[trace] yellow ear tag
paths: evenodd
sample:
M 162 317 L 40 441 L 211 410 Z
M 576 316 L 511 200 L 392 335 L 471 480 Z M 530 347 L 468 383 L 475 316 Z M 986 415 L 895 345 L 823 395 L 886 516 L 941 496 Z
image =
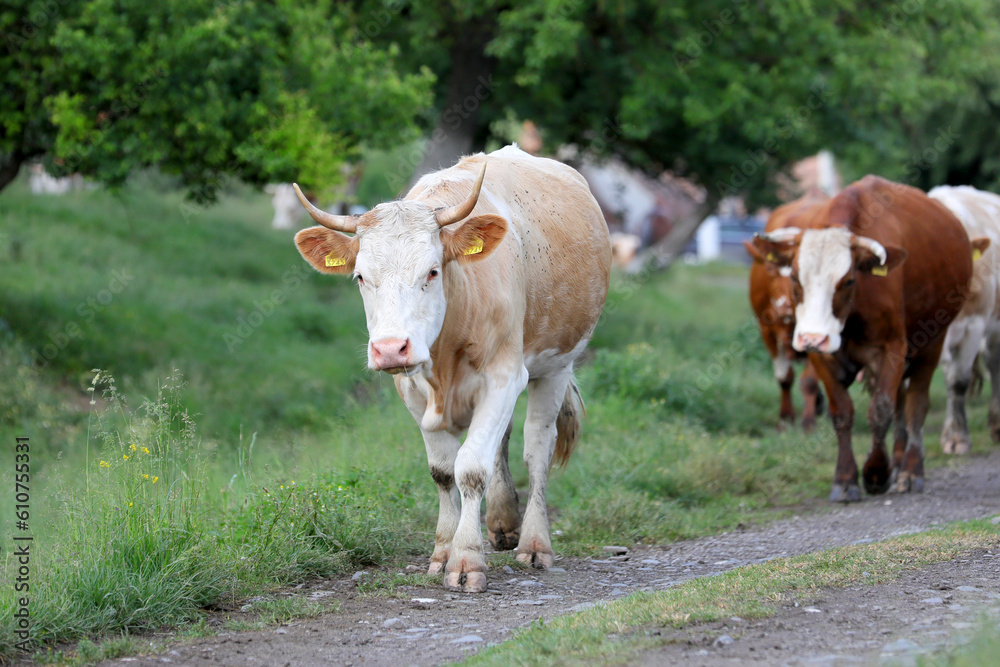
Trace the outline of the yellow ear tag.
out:
M 776 262 L 777 258 L 775 254 L 773 252 L 767 254 L 766 259 L 769 262 Z
M 973 248 L 972 259 L 974 262 L 979 260 L 982 256 L 982 252 L 981 250 L 977 248 Z
M 346 260 L 342 258 L 338 257 L 334 257 L 328 254 L 325 258 L 325 267 L 335 267 L 342 266 L 346 265 Z
M 479 239 L 475 239 L 474 243 L 465 250 L 463 254 L 468 255 L 478 254 L 482 252 L 484 248 L 484 244 L 483 240 Z
M 884 266 L 878 266 L 871 269 L 871 274 L 876 276 L 885 277 L 888 272 L 888 268 Z

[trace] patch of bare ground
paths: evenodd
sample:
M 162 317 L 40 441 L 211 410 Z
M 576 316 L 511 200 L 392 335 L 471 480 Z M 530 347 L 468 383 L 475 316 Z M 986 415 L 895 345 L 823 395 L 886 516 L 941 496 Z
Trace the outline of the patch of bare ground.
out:
M 285 594 L 339 601 L 340 611 L 266 630 L 245 632 L 220 631 L 219 635 L 176 646 L 160 654 L 119 659 L 105 664 L 163 665 L 438 665 L 456 661 L 491 644 L 504 641 L 524 625 L 618 598 L 633 591 L 663 589 L 695 577 L 708 576 L 747 564 L 925 530 L 952 521 L 1000 514 L 1000 450 L 985 456 L 968 457 L 930 473 L 924 494 L 872 496 L 855 505 L 815 505 L 788 519 L 706 538 L 629 551 L 627 557 L 559 558 L 552 570 L 543 572 L 497 567 L 491 569 L 489 591 L 481 595 L 452 594 L 439 587 L 400 587 L 392 597 L 365 595 L 352 578 L 315 582 Z M 718 665 L 744 661 L 771 664 L 865 664 L 887 657 L 909 656 L 929 646 L 945 645 L 970 624 L 983 605 L 995 604 L 1000 585 L 1000 556 L 984 552 L 961 559 L 908 571 L 895 584 L 831 589 L 800 607 L 788 606 L 769 619 L 700 625 L 677 631 L 662 629 L 668 644 L 638 658 L 638 664 Z M 219 613 L 211 622 L 221 628 L 226 619 L 239 619 L 241 612 Z M 422 571 L 427 562 L 412 563 Z

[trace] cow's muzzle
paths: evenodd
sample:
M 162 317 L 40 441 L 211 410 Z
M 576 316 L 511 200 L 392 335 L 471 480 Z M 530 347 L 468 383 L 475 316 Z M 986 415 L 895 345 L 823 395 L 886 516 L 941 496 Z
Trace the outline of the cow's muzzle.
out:
M 409 371 L 415 370 L 415 365 L 412 354 L 413 347 L 409 339 L 393 338 L 388 338 L 370 342 L 372 366 L 375 370 L 384 371 L 392 374 L 405 373 L 409 375 Z
M 796 334 L 794 348 L 801 352 L 812 352 L 827 353 L 830 349 L 830 336 L 826 334 L 804 333 Z

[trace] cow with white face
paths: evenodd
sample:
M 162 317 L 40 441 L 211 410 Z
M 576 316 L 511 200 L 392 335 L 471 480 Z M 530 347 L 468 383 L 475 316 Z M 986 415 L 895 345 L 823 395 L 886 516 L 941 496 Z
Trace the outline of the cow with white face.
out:
M 874 380 L 868 416 L 873 438 L 871 452 L 863 469 L 863 481 L 869 494 L 887 491 L 895 474 L 897 491 L 921 491 L 924 485 L 922 428 L 929 404 L 929 386 L 943 346 L 946 330 L 965 302 L 972 270 L 972 246 L 959 221 L 946 208 L 916 189 L 870 175 L 850 186 L 813 213 L 805 230 L 787 227 L 754 239 L 754 246 L 778 268 L 790 268 L 796 321 L 792 344 L 796 350 L 806 352 L 826 390 L 838 441 L 838 460 L 831 497 L 834 502 L 860 500 L 857 467 L 851 447 L 854 407 L 847 389 L 863 367 Z M 884 440 L 895 417 L 895 441 L 891 464 Z
M 513 145 L 492 153 L 464 158 L 454 167 L 423 177 L 401 201 L 384 203 L 358 217 L 332 216 L 300 199 L 319 226 L 299 231 L 295 240 L 301 255 L 320 272 L 355 276 L 362 295 L 369 330 L 368 368 L 394 374 L 397 390 L 422 431 L 431 474 L 439 491 L 440 510 L 429 573 L 443 573 L 448 588 L 476 592 L 486 590 L 486 570 L 480 526 L 480 503 L 486 495 L 489 538 L 496 549 L 517 549 L 518 560 L 539 568 L 550 567 L 553 559 L 545 499 L 548 470 L 553 460 L 565 463 L 576 443 L 583 405 L 572 377 L 572 366 L 590 338 L 608 293 L 611 256 L 610 238 L 603 215 L 581 175 L 562 163 L 530 156 Z M 529 496 L 522 523 L 506 454 L 516 399 L 527 385 L 529 394 L 524 434 L 524 459 L 529 472 Z

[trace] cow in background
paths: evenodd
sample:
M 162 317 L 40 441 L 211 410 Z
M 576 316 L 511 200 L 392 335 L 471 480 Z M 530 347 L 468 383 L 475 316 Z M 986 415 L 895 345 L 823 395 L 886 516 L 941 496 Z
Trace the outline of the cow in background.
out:
M 554 563 L 544 491 L 551 462 L 566 462 L 577 441 L 583 404 L 572 376 L 573 362 L 583 351 L 599 318 L 609 287 L 611 248 L 606 221 L 581 174 L 555 160 L 533 157 L 513 145 L 492 153 L 463 158 L 456 166 L 422 177 L 402 200 L 382 204 L 360 216 L 336 216 L 317 209 L 299 193 L 301 203 L 321 226 L 301 230 L 295 238 L 299 252 L 317 271 L 355 277 L 365 306 L 369 335 L 368 368 L 395 374 L 395 387 L 423 434 L 431 475 L 438 488 L 440 509 L 429 574 L 444 572 L 445 587 L 472 592 L 486 591 L 486 566 L 480 524 L 480 504 L 485 493 L 488 536 L 496 549 L 516 548 L 518 561 L 542 569 Z M 508 445 L 516 399 L 527 386 L 529 392 L 524 434 L 524 458 L 529 474 L 529 494 L 523 522 L 508 465 Z
M 793 361 L 806 361 L 800 381 L 800 388 L 803 398 L 802 426 L 808 432 L 815 428 L 817 415 L 822 409 L 822 395 L 817 377 L 805 353 L 797 351 L 792 347 L 792 337 L 795 325 L 790 267 L 780 268 L 766 257 L 749 239 L 743 243 L 753 260 L 750 272 L 750 301 L 760 327 L 762 339 L 772 360 L 773 369 L 781 391 L 779 418 L 782 422 L 795 422 L 795 414 L 791 391 L 795 376 Z M 800 228 L 806 227 L 812 213 L 828 201 L 828 197 L 820 195 L 804 197 L 777 208 L 770 217 L 765 227 L 765 234 L 790 227 L 797 229 L 789 238 L 793 238 Z
M 271 223 L 273 229 L 280 230 L 295 229 L 299 227 L 298 222 L 303 212 L 292 183 L 279 183 L 266 185 L 264 191 L 271 195 L 271 202 L 275 213 Z
M 948 390 L 947 412 L 940 439 L 943 452 L 951 454 L 964 454 L 969 452 L 971 445 L 965 407 L 965 397 L 973 378 L 973 367 L 981 346 L 985 343 L 987 364 L 991 377 L 992 392 L 989 414 L 989 426 L 992 439 L 1000 441 L 1000 196 L 968 186 L 939 186 L 929 191 L 928 196 L 944 204 L 959 220 L 972 240 L 973 256 L 977 259 L 968 297 L 960 313 L 949 327 L 941 359 L 941 364 Z
M 924 484 L 922 429 L 929 405 L 929 386 L 943 347 L 947 327 L 962 309 L 972 274 L 972 246 L 962 225 L 944 206 L 917 189 L 870 175 L 847 188 L 815 212 L 804 229 L 787 228 L 755 238 L 754 245 L 778 270 L 790 268 L 796 320 L 792 344 L 796 350 L 806 352 L 826 390 L 838 443 L 838 458 L 830 501 L 859 501 L 858 470 L 850 442 L 855 410 L 848 389 L 862 368 L 871 373 L 873 389 L 868 415 L 873 446 L 861 473 L 866 490 L 873 495 L 887 491 L 895 480 L 897 492 L 922 491 Z M 895 418 L 895 440 L 892 459 L 888 457 L 885 438 Z

